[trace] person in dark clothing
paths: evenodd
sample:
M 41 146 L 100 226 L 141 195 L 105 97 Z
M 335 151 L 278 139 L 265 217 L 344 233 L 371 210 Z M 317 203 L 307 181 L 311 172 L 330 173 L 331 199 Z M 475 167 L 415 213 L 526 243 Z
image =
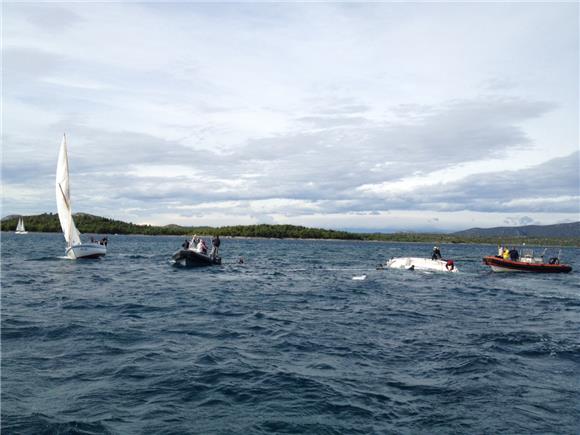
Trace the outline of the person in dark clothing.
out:
M 181 246 L 185 250 L 189 249 L 190 244 L 188 240 L 186 238 L 184 242 Z
M 519 252 L 515 249 L 513 249 L 509 251 L 509 256 L 510 260 L 514 261 L 518 261 L 519 257 Z
M 436 246 L 433 248 L 432 255 L 432 260 L 437 260 L 442 258 L 440 249 L 438 249 L 440 248 Z
M 104 245 L 106 247 L 108 243 L 108 238 L 105 236 L 100 242 L 100 244 Z
M 219 248 L 221 243 L 219 236 L 220 235 L 217 235 L 212 238 L 212 249 L 211 254 L 210 254 L 212 258 L 216 258 L 218 255 Z

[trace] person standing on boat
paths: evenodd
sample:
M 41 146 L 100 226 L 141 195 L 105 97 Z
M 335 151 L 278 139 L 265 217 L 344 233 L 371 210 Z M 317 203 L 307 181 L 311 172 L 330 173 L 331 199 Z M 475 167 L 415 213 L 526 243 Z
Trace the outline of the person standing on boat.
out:
M 218 255 L 219 248 L 221 243 L 219 236 L 220 235 L 217 235 L 212 238 L 212 250 L 210 255 L 212 258 L 216 258 Z
M 506 246 L 504 249 L 502 256 L 503 254 L 503 259 L 508 260 L 510 259 L 509 251 L 510 253 L 510 251 L 508 247 Z
M 200 238 L 199 240 L 198 247 L 197 251 L 203 254 L 207 254 L 207 246 L 204 240 L 205 239 Z
M 182 245 L 181 245 L 184 250 L 185 250 L 189 249 L 190 243 L 186 238 L 185 240 Z
M 199 238 L 194 234 L 189 245 L 189 249 L 194 251 L 198 251 L 198 246 Z
M 442 258 L 440 249 L 438 249 L 440 248 L 436 246 L 433 248 L 432 255 L 432 260 L 438 260 Z
M 515 249 L 510 250 L 509 253 L 509 259 L 513 261 L 518 261 L 519 259 L 519 254 L 518 250 L 514 248 Z

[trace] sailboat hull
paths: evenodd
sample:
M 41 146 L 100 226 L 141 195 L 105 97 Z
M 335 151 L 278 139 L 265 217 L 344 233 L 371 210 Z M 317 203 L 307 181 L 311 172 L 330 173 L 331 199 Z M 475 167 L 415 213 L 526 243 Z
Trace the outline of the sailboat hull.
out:
M 22 234 L 20 235 L 24 234 L 28 234 L 28 231 L 16 231 L 15 234 Z
M 444 260 L 434 260 L 426 258 L 406 257 L 401 257 L 397 258 L 393 258 L 387 261 L 384 267 L 394 269 L 417 270 L 441 272 L 448 272 L 457 273 L 458 271 L 453 262 L 451 262 Z
M 78 245 L 74 245 L 66 250 L 66 254 L 69 258 L 74 259 L 85 259 L 98 258 L 105 255 L 107 250 L 106 246 L 95 243 L 86 243 Z

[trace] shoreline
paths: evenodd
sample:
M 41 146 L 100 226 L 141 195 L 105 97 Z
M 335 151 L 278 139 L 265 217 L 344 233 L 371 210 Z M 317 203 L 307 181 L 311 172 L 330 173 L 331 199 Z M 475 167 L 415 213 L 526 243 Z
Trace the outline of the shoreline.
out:
M 273 237 L 247 236 L 225 236 L 220 236 L 221 239 L 244 240 L 274 240 L 305 241 L 314 242 L 318 241 L 323 242 L 349 242 L 372 243 L 380 243 L 391 244 L 395 243 L 410 244 L 424 244 L 453 245 L 475 245 L 498 246 L 498 242 L 480 241 L 471 241 L 465 240 L 457 242 L 437 240 L 436 237 L 421 241 L 399 240 L 348 239 L 328 238 L 301 238 L 285 237 L 281 238 Z M 550 243 L 548 238 L 545 242 L 534 240 L 524 240 L 514 241 L 507 238 L 501 243 L 507 245 L 536 247 L 565 248 L 580 248 L 580 240 L 575 243 L 569 244 L 554 244 Z M 190 234 L 175 235 L 163 234 L 141 234 L 133 233 L 129 234 L 109 233 L 102 233 L 86 232 L 85 235 L 95 235 L 100 236 L 105 235 L 109 237 L 123 236 L 156 237 L 191 238 Z M 28 234 L 58 234 L 61 232 L 41 232 L 29 231 Z M 2 230 L 2 235 L 7 234 L 14 234 L 14 232 Z M 211 238 L 213 235 L 200 235 L 200 237 Z

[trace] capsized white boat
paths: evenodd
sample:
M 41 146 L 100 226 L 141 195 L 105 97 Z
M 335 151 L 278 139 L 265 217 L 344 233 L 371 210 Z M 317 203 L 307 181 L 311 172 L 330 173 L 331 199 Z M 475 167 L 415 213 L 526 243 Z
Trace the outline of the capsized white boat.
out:
M 396 258 L 392 258 L 385 263 L 384 267 L 387 268 L 413 270 L 431 271 L 442 272 L 458 272 L 457 268 L 452 260 L 443 260 L 439 259 L 435 260 L 427 258 L 409 257 L 400 257 Z
M 20 217 L 17 225 L 15 233 L 18 234 L 25 234 L 29 233 L 25 230 L 24 222 L 22 217 Z
M 97 243 L 82 243 L 79 232 L 75 225 L 72 214 L 70 195 L 69 173 L 66 136 L 63 136 L 60 148 L 57 166 L 56 177 L 56 199 L 59 219 L 64 236 L 67 243 L 66 254 L 70 259 L 89 258 L 97 258 L 105 255 L 107 249 L 105 245 Z

